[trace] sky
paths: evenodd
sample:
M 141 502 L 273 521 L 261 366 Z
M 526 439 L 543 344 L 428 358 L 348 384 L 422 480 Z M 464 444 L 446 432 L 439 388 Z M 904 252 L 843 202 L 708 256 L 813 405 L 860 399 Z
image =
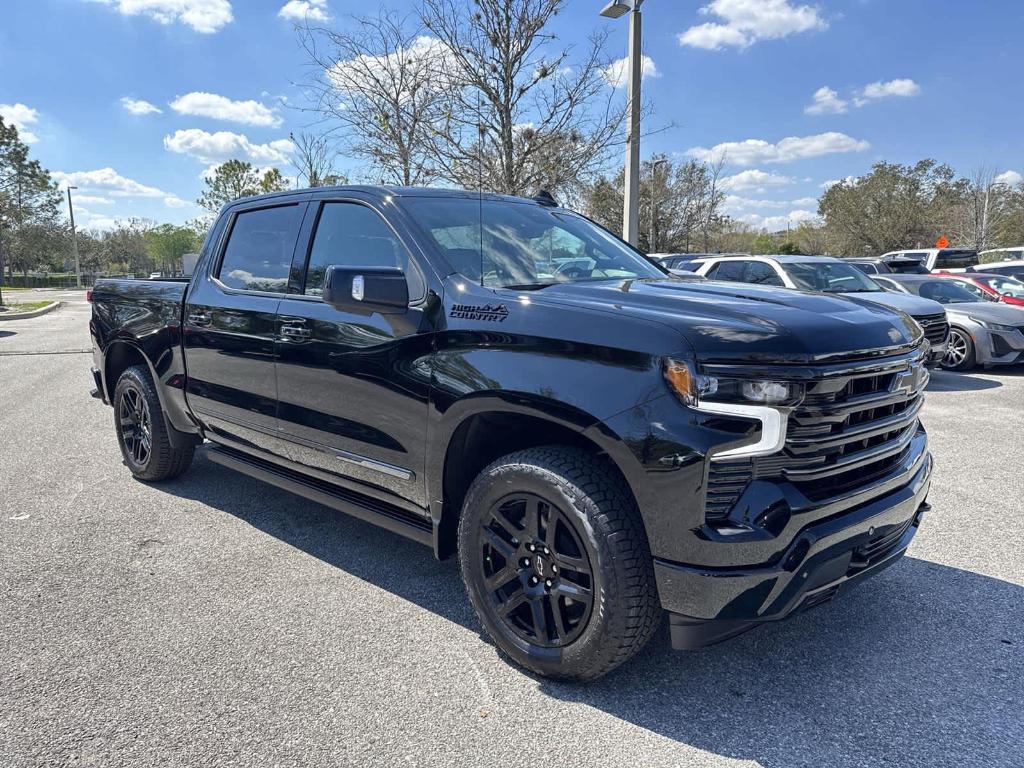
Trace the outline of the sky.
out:
M 932 156 L 964 174 L 985 165 L 1013 184 L 1024 174 L 1020 33 L 1024 26 L 1022 0 L 819 0 L 645 0 L 643 99 L 649 106 L 641 152 L 714 161 L 723 155 L 727 213 L 754 226 L 776 231 L 814 218 L 818 198 L 830 182 L 866 172 L 877 161 L 909 163 Z M 350 16 L 379 6 L 350 0 L 4 0 L 0 38 L 0 115 L 17 125 L 32 151 L 62 185 L 74 185 L 76 222 L 98 230 L 131 216 L 181 223 L 202 213 L 194 202 L 203 189 L 203 171 L 234 156 L 293 175 L 290 136 L 312 126 L 301 82 L 310 72 L 293 26 L 303 20 L 343 28 Z M 628 24 L 598 16 L 603 0 L 569 0 L 551 27 L 561 42 L 582 53 L 589 33 L 607 29 L 610 56 L 625 57 Z M 415 0 L 381 0 L 380 6 L 403 13 L 415 8 Z M 608 72 L 608 88 L 621 87 L 620 66 Z M 342 157 L 338 166 L 357 177 L 361 166 Z

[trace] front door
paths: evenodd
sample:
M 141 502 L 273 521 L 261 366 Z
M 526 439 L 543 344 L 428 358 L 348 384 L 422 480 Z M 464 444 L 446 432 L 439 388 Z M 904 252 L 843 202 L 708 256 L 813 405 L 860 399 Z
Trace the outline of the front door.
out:
M 277 450 L 277 388 L 274 361 L 278 307 L 287 287 L 290 267 L 306 202 L 240 208 L 230 214 L 227 229 L 207 270 L 193 282 L 186 302 L 183 324 L 188 404 L 207 429 L 208 437 L 244 449 Z
M 419 510 L 427 505 L 423 476 L 432 337 L 423 273 L 412 263 L 405 245 L 383 216 L 366 201 L 351 199 L 313 203 L 309 215 L 316 217 L 307 252 L 297 257 L 299 278 L 278 308 L 277 359 L 278 418 L 282 436 L 291 441 L 289 451 L 291 459 L 329 476 L 331 480 L 387 501 Z M 357 313 L 335 309 L 321 300 L 325 271 L 331 265 L 354 267 L 401 267 L 409 281 L 410 308 L 397 314 Z

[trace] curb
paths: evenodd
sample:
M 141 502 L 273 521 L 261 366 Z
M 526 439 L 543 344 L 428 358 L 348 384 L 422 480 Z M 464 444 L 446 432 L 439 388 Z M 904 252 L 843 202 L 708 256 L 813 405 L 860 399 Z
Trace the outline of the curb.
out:
M 0 313 L 0 321 L 7 321 L 32 318 L 46 314 L 55 310 L 64 303 L 60 301 L 54 301 L 47 305 L 38 309 L 25 312 L 20 312 L 14 313 L 8 312 Z

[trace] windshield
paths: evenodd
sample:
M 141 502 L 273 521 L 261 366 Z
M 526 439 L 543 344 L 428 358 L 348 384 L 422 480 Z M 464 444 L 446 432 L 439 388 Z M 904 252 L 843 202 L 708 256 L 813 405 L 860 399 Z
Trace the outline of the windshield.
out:
M 931 299 L 942 304 L 976 303 L 980 300 L 969 291 L 954 281 L 942 278 L 905 284 L 910 290 L 923 298 Z
M 650 278 L 665 278 L 666 274 L 640 254 L 588 220 L 563 210 L 528 204 L 466 198 L 421 198 L 404 198 L 405 208 L 446 255 L 456 270 L 468 279 L 489 287 L 527 288 L 588 280 Z
M 860 270 L 850 264 L 839 262 L 801 262 L 785 264 L 784 268 L 797 287 L 804 290 L 837 293 L 877 292 L 882 289 Z
M 993 277 L 991 278 L 979 278 L 978 281 L 986 285 L 1001 295 L 1005 295 L 1015 298 L 1024 298 L 1024 282 L 1013 278 L 1005 277 Z

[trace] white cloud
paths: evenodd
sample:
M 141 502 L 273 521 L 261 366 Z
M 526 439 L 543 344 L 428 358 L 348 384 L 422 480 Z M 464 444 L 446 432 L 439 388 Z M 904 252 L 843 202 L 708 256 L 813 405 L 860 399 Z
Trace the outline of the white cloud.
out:
M 787 229 L 787 227 L 794 228 L 805 222 L 816 223 L 820 221 L 818 215 L 812 211 L 803 209 L 794 209 L 785 215 L 763 216 L 756 214 L 740 215 L 739 220 L 757 229 L 763 229 L 769 232 L 775 232 Z
M 823 182 L 819 185 L 824 191 L 835 185 L 841 183 L 854 184 L 858 181 L 858 177 L 850 175 L 842 179 L 831 179 Z
M 221 95 L 205 92 L 193 92 L 177 97 L 169 106 L 179 114 L 206 117 L 213 119 L 264 127 L 279 127 L 283 121 L 272 109 L 254 100 L 235 101 Z
M 13 104 L 0 104 L 0 115 L 7 123 L 12 125 L 18 130 L 21 140 L 27 144 L 32 144 L 39 140 L 38 136 L 27 127 L 38 122 L 38 111 L 21 103 Z
M 846 112 L 848 103 L 846 100 L 840 98 L 836 91 L 826 86 L 823 86 L 813 93 L 812 103 L 805 107 L 804 112 L 807 114 L 817 115 L 828 114 L 838 114 Z
M 171 208 L 177 208 L 188 207 L 194 204 L 190 202 L 182 199 L 175 195 L 171 194 L 164 197 L 164 205 Z
M 362 55 L 353 59 L 339 60 L 329 67 L 326 74 L 336 89 L 342 94 L 375 86 L 375 80 L 400 82 L 403 69 L 409 69 L 430 75 L 427 81 L 436 92 L 454 87 L 454 78 L 447 74 L 456 71 L 457 65 L 450 51 L 441 40 L 427 35 L 420 35 L 406 48 L 400 47 L 391 53 L 378 56 Z M 344 102 L 338 108 L 345 109 Z M 412 77 L 413 82 L 419 78 Z
M 115 7 L 118 12 L 126 16 L 145 15 L 165 25 L 177 22 L 184 24 L 201 33 L 214 33 L 234 19 L 230 0 L 88 0 Z
M 1024 181 L 1024 177 L 1018 172 L 1011 169 L 996 176 L 994 180 L 995 183 L 1004 184 L 1008 186 L 1016 186 Z
M 869 84 L 860 90 L 854 101 L 855 105 L 859 107 L 863 106 L 871 101 L 893 97 L 913 97 L 920 93 L 920 86 L 912 79 L 896 79 L 884 82 L 879 81 Z
M 788 185 L 794 182 L 793 178 L 782 174 L 767 172 L 756 169 L 742 171 L 733 175 L 725 177 L 720 181 L 720 185 L 723 190 L 735 192 L 750 191 L 762 193 L 769 188 L 775 188 Z
M 263 144 L 253 144 L 245 135 L 224 131 L 211 133 L 198 129 L 183 129 L 164 137 L 164 145 L 167 150 L 177 153 L 189 155 L 207 164 L 219 164 L 233 158 L 245 160 L 258 165 L 280 165 L 289 163 L 289 156 L 295 149 L 294 144 L 286 139 L 277 140 Z
M 687 150 L 686 154 L 706 162 L 716 162 L 724 156 L 727 163 L 738 165 L 752 165 L 760 163 L 783 163 L 830 154 L 867 150 L 871 146 L 867 141 L 857 140 L 845 134 L 837 132 L 828 132 L 804 137 L 787 137 L 774 144 L 760 139 L 749 139 L 737 142 L 723 142 L 711 148 L 695 147 Z
M 166 194 L 160 189 L 142 184 L 132 179 L 121 176 L 113 168 L 107 167 L 101 169 L 68 173 L 57 171 L 52 172 L 51 177 L 63 188 L 70 186 L 75 186 L 84 191 L 103 192 L 116 197 L 161 197 Z
M 792 5 L 789 0 L 713 0 L 699 10 L 701 15 L 718 17 L 718 21 L 704 23 L 690 28 L 678 36 L 679 44 L 709 50 L 717 50 L 729 46 L 745 48 L 760 40 L 776 39 L 807 31 L 825 29 L 828 25 L 816 8 L 808 5 Z
M 812 197 L 803 197 L 790 201 L 792 205 L 798 208 L 807 208 L 816 207 L 819 202 L 818 198 Z
M 96 195 L 81 194 L 73 196 L 76 204 L 81 203 L 87 205 L 112 205 L 113 201 L 105 197 Z
M 628 81 L 628 56 L 613 62 L 603 69 L 602 73 L 608 84 L 614 88 L 625 87 Z M 661 76 L 651 56 L 643 55 L 641 59 L 641 78 L 656 78 Z
M 123 109 L 132 114 L 138 115 L 157 114 L 162 114 L 162 110 L 151 103 L 147 101 L 134 99 L 126 96 L 121 98 L 120 101 Z
M 298 21 L 306 20 L 323 22 L 329 20 L 326 0 L 290 0 L 277 12 L 280 18 Z

